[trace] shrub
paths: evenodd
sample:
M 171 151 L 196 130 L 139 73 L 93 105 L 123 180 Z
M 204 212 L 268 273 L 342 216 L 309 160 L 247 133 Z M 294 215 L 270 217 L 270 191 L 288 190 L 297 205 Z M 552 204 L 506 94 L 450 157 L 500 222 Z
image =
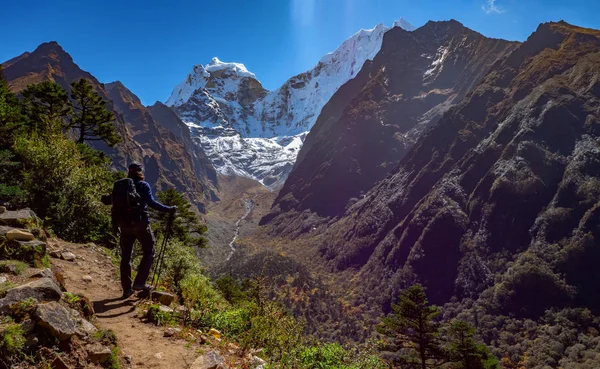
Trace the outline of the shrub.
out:
M 347 354 L 346 350 L 343 347 L 336 343 L 331 344 L 327 344 L 310 347 L 302 351 L 299 355 L 301 365 L 306 368 L 319 369 L 347 368 L 344 364 Z
M 15 149 L 23 160 L 23 187 L 28 192 L 30 207 L 53 229 L 58 236 L 74 241 L 96 241 L 108 234 L 110 222 L 108 209 L 100 203 L 100 195 L 109 191 L 112 181 L 112 176 L 107 163 L 87 163 L 77 144 L 60 135 L 44 136 L 33 134 L 29 137 L 20 137 L 16 140 Z
M 24 332 L 20 324 L 12 322 L 7 322 L 4 326 L 0 326 L 0 360 L 2 360 L 7 367 L 11 366 L 6 364 L 14 362 L 23 356 L 23 351 L 25 344 Z M 4 362 L 6 360 L 9 362 Z

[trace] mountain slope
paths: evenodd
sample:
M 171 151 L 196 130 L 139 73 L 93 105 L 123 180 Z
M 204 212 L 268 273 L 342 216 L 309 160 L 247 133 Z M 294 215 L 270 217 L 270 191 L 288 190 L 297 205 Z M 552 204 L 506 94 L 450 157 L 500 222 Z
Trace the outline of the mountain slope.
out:
M 453 296 L 479 298 L 488 310 L 523 317 L 538 318 L 546 309 L 583 306 L 600 313 L 600 301 L 594 291 L 600 276 L 594 262 L 598 256 L 596 245 L 600 239 L 599 217 L 600 161 L 600 31 L 579 28 L 561 22 L 544 24 L 510 55 L 495 65 L 477 88 L 444 116 L 434 128 L 418 141 L 397 169 L 350 209 L 347 214 L 322 233 L 320 254 L 337 270 L 355 269 L 361 284 L 357 287 L 362 301 L 387 306 L 398 291 L 417 281 L 427 286 L 431 301 L 438 304 L 446 302 Z
M 183 143 L 176 135 L 161 127 L 152 117 L 136 97 L 120 83 L 113 83 L 105 86 L 89 73 L 82 70 L 75 64 L 71 56 L 67 53 L 55 42 L 41 44 L 35 51 L 10 60 L 3 68 L 4 76 L 12 90 L 17 92 L 23 90 L 29 84 L 51 79 L 69 91 L 71 82 L 84 78 L 90 81 L 96 91 L 109 102 L 106 106 L 114 112 L 117 118 L 115 128 L 124 141 L 112 149 L 101 143 L 93 143 L 95 147 L 107 153 L 113 160 L 116 169 L 125 170 L 131 161 L 139 161 L 144 163 L 148 180 L 157 189 L 172 187 L 187 193 L 195 204 L 203 209 L 203 202 L 210 198 L 216 174 L 199 147 L 195 153 L 195 157 L 191 156 Z
M 190 127 L 193 135 L 199 140 L 219 172 L 226 175 L 239 175 L 255 179 L 272 188 L 276 188 L 282 184 L 291 169 L 306 133 L 314 124 L 321 109 L 341 85 L 355 77 L 366 60 L 372 59 L 380 49 L 383 35 L 390 28 L 380 24 L 373 29 L 360 31 L 348 39 L 335 51 L 323 57 L 313 69 L 293 77 L 276 90 L 268 92 L 246 67 L 237 63 L 225 63 L 215 58 L 207 65 L 196 65 L 185 80 L 176 87 L 167 102 Z M 415 28 L 401 19 L 395 25 L 409 29 Z M 295 143 L 290 147 L 289 142 Z
M 425 130 L 437 122 L 444 112 L 468 93 L 489 70 L 494 63 L 512 51 L 518 45 L 507 41 L 487 38 L 466 28 L 456 21 L 430 22 L 411 33 L 397 27 L 386 33 L 381 50 L 372 62 L 366 62 L 358 76 L 341 87 L 324 108 L 300 153 L 293 171 L 280 192 L 271 212 L 260 223 L 274 225 L 278 231 L 289 233 L 303 232 L 311 228 L 310 222 L 298 222 L 313 213 L 321 217 L 330 217 L 342 214 L 351 199 L 357 197 L 387 175 L 398 163 Z

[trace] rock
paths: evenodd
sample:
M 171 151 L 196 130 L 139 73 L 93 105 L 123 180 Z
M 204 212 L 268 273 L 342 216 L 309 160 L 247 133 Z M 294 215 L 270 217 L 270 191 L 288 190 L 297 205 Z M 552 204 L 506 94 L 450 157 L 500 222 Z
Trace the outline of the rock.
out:
M 132 355 L 124 355 L 124 358 L 127 363 L 130 364 L 133 362 L 133 358 Z
M 190 369 L 214 369 L 227 368 L 223 358 L 215 351 L 211 351 L 197 358 L 191 366 Z
M 160 311 L 164 313 L 173 313 L 174 311 L 173 309 L 167 306 L 161 305 L 159 308 Z
M 86 333 L 87 335 L 91 335 L 95 334 L 98 330 L 92 323 L 85 319 L 79 319 L 78 322 L 82 332 Z
M 181 329 L 179 328 L 167 328 L 164 333 L 164 337 L 172 337 L 176 335 L 177 334 L 181 333 Z
M 256 369 L 263 369 L 267 364 L 267 362 L 257 356 L 253 356 L 251 360 L 251 368 Z
M 76 257 L 73 253 L 66 251 L 61 253 L 61 258 L 64 260 L 69 261 L 73 261 L 77 258 Z
M 71 369 L 70 366 L 67 365 L 60 356 L 57 355 L 53 361 L 52 360 L 51 367 L 54 369 Z
M 37 270 L 33 270 L 29 276 L 29 278 L 49 278 L 54 279 L 54 274 L 50 268 L 45 268 L 47 269 Z
M 39 219 L 32 210 L 28 209 L 22 209 L 24 210 L 12 211 L 6 211 L 0 214 L 0 225 L 15 227 L 21 227 L 38 223 Z
M 163 305 L 169 306 L 174 301 L 175 297 L 176 296 L 170 293 L 157 291 L 153 291 L 152 294 L 152 300 L 158 302 Z
M 13 275 L 19 275 L 17 266 L 14 262 L 10 262 L 9 260 L 9 262 L 1 264 L 0 267 L 0 272 L 9 273 Z
M 11 289 L 7 292 L 4 298 L 0 300 L 0 313 L 8 311 L 9 306 L 27 298 L 34 298 L 40 301 L 56 301 L 60 300 L 62 293 L 57 284 L 50 278 L 41 278 Z
M 77 324 L 70 314 L 68 310 L 56 302 L 55 301 L 44 304 L 39 304 L 34 314 L 35 317 L 38 321 L 38 325 L 44 328 L 48 331 L 55 337 L 62 341 L 69 339 L 71 337 L 77 333 Z
M 14 240 L 19 241 L 31 241 L 35 239 L 35 236 L 31 233 L 30 232 L 17 229 L 13 229 L 7 232 L 6 232 L 5 236 L 8 241 Z
M 208 342 L 209 339 L 207 335 L 203 334 L 201 334 L 198 339 L 198 343 L 200 344 L 204 344 Z
M 159 352 L 157 353 L 153 356 L 157 359 L 161 360 L 162 358 L 162 352 Z
M 89 283 L 92 282 L 93 279 L 92 278 L 90 275 L 84 275 L 82 278 L 82 280 Z
M 49 254 L 51 257 L 60 259 L 62 254 L 62 252 L 58 250 L 54 250 L 49 253 Z
M 211 328 L 208 333 L 210 335 L 217 339 L 220 339 L 221 337 L 221 333 L 217 330 L 213 328 Z
M 0 284 L 3 284 L 7 282 L 8 280 L 8 278 L 4 275 L 0 275 Z
M 27 319 L 20 323 L 20 325 L 23 331 L 27 334 L 33 332 L 35 328 L 35 321 L 31 320 L 32 319 Z
M 7 241 L 7 246 L 0 251 L 0 258 L 4 257 L 10 259 L 24 261 L 35 267 L 44 267 L 43 259 L 46 254 L 46 243 L 38 240 L 27 241 L 13 240 Z
M 98 343 L 86 346 L 86 350 L 88 354 L 88 359 L 93 363 L 98 364 L 102 364 L 107 362 L 111 357 L 112 353 L 110 348 L 106 346 L 102 345 Z
M 0 214 L 2 214 L 6 212 L 7 211 L 6 207 L 2 206 L 0 206 Z

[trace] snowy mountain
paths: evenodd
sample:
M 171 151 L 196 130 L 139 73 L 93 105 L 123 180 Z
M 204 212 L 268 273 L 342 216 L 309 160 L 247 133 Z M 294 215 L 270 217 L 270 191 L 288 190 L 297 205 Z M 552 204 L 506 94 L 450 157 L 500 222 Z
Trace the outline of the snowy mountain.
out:
M 172 107 L 182 120 L 190 127 L 192 134 L 202 146 L 218 171 L 224 174 L 235 174 L 253 178 L 270 187 L 276 187 L 285 180 L 307 133 L 313 126 L 321 110 L 340 86 L 356 76 L 367 59 L 373 59 L 380 49 L 384 33 L 390 29 L 382 23 L 369 30 L 361 30 L 342 43 L 335 51 L 324 56 L 314 68 L 291 78 L 278 89 L 271 91 L 265 89 L 253 73 L 249 72 L 243 64 L 222 62 L 216 57 L 207 65 L 196 65 L 183 82 L 176 86 L 166 104 Z M 410 31 L 415 28 L 406 21 L 401 19 L 394 23 L 394 27 L 400 27 Z

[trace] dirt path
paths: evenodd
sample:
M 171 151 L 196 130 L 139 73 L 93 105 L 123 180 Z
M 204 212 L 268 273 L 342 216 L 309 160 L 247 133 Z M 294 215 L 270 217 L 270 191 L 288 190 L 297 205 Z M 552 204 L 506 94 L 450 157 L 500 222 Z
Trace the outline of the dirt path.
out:
M 186 340 L 162 337 L 165 329 L 143 323 L 136 317 L 136 304 L 140 301 L 133 297 L 126 300 L 121 300 L 121 292 L 117 271 L 111 262 L 111 258 L 94 247 L 88 247 L 81 245 L 63 243 L 59 244 L 55 242 L 53 247 L 72 251 L 78 258 L 73 262 L 56 259 L 52 259 L 52 263 L 59 266 L 62 270 L 65 278 L 65 285 L 69 292 L 83 294 L 92 300 L 97 318 L 96 324 L 102 329 L 111 329 L 116 333 L 121 351 L 124 356 L 131 356 L 130 368 L 167 368 L 172 369 L 189 368 L 199 354 Z M 92 277 L 92 282 L 85 282 L 82 277 L 88 275 Z

